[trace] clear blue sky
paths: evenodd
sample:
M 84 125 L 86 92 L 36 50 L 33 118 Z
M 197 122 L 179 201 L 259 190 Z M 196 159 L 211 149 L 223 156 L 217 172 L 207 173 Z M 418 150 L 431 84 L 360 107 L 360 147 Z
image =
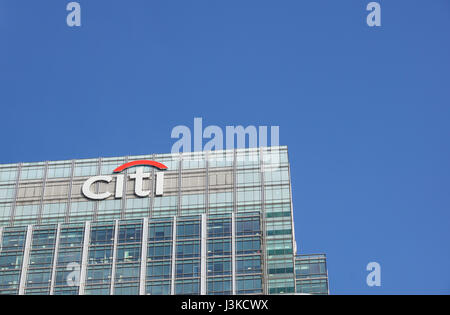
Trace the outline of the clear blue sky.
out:
M 450 0 L 382 0 L 382 28 L 374 29 L 365 25 L 367 0 L 336 1 L 326 0 L 170 0 L 151 1 L 145 0 L 81 0 L 83 27 L 74 30 L 65 25 L 67 0 L 0 0 L 0 66 L 1 146 L 0 163 L 129 155 L 170 151 L 173 141 L 170 137 L 171 128 L 180 124 L 192 125 L 194 116 L 203 116 L 205 125 L 280 125 L 280 143 L 289 146 L 290 153 L 297 239 L 302 253 L 324 252 L 328 255 L 331 292 L 337 294 L 450 293 Z M 382 288 L 368 288 L 365 283 L 365 267 L 372 260 L 382 265 Z

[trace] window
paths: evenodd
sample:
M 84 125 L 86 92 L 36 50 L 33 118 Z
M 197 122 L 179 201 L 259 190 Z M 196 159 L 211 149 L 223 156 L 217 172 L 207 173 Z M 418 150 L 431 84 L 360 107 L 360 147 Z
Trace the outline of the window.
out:
M 71 175 L 72 169 L 72 165 L 71 163 L 63 162 L 53 162 L 49 164 L 47 173 L 47 177 L 50 178 L 55 178 L 70 177 Z
M 260 234 L 260 221 L 259 217 L 251 217 L 247 218 L 238 218 L 236 224 L 236 235 L 255 235 Z
M 53 249 L 51 250 L 38 251 L 34 251 L 30 254 L 29 263 L 31 268 L 41 268 L 50 267 L 52 266 L 53 258 Z
M 0 203 L 0 226 L 2 226 L 6 225 L 10 218 L 11 214 L 12 204 L 10 203 Z
M 126 162 L 122 159 L 110 158 L 104 158 L 106 159 L 102 159 L 101 166 L 100 174 L 113 174 L 114 169 L 115 169 Z
M 288 161 L 288 158 L 287 151 L 286 147 L 274 147 L 270 148 L 264 148 L 263 151 L 263 160 L 265 165 L 272 166 L 282 166 L 287 165 Z
M 179 156 L 178 154 L 174 155 L 166 154 L 164 155 L 156 155 L 154 159 L 154 160 L 159 162 L 167 166 L 169 171 L 171 171 L 178 170 L 179 166 Z
M 161 262 L 154 262 L 148 263 L 147 268 L 147 279 L 150 280 L 170 279 L 171 277 L 171 261 L 163 261 Z
M 238 255 L 251 254 L 260 254 L 261 252 L 261 239 L 258 237 L 248 237 L 244 238 L 237 238 L 236 241 L 236 254 Z
M 59 242 L 62 247 L 68 246 L 72 247 L 73 246 L 81 246 L 83 245 L 84 233 L 84 228 L 62 228 L 60 234 L 60 238 Z
M 253 167 L 254 168 L 258 168 L 259 166 L 259 152 L 256 150 L 251 150 L 244 152 L 241 151 L 236 153 L 236 164 L 238 169 L 241 168 L 249 168 Z
M 90 242 L 91 245 L 113 244 L 114 228 L 114 226 L 100 226 L 98 227 L 93 227 L 91 231 Z
M 267 251 L 268 255 L 284 255 L 291 254 L 293 253 L 292 242 L 291 238 L 286 238 L 288 239 L 268 239 L 266 243 L 267 243 Z
M 142 245 L 139 244 L 135 245 L 122 245 L 118 246 L 117 251 L 117 262 L 126 262 L 124 263 L 133 262 L 139 262 L 140 260 L 141 246 Z
M 170 259 L 172 255 L 172 243 L 170 242 L 164 242 L 162 243 L 150 243 L 148 247 L 148 260 L 152 261 L 153 260 L 157 260 Z
M 266 224 L 267 235 L 269 236 L 286 235 L 291 235 L 292 233 L 292 221 L 290 220 L 285 220 L 283 221 L 279 221 L 275 222 L 271 221 L 267 221 Z
M 141 242 L 142 234 L 142 225 L 140 222 L 139 224 L 129 225 L 121 225 L 119 229 L 119 233 L 118 240 L 119 244 L 126 243 L 139 243 Z
M 140 265 L 138 264 L 120 264 L 116 266 L 116 279 L 115 281 L 119 283 L 122 282 L 135 282 L 139 281 L 140 273 Z
M 218 276 L 231 275 L 231 257 L 227 257 L 223 258 L 209 258 L 207 264 L 207 272 L 208 276 Z
M 276 294 L 293 293 L 295 289 L 295 285 L 293 279 L 272 279 L 274 280 L 269 280 L 269 294 Z
M 236 175 L 237 177 L 237 186 L 240 187 L 253 186 L 257 186 L 261 184 L 260 177 L 260 170 L 258 169 L 255 169 L 251 170 L 238 170 Z
M 294 266 L 292 261 L 290 257 L 289 259 L 285 259 L 275 260 L 270 261 L 268 265 L 268 273 L 271 274 L 292 274 L 294 271 Z
M 51 273 L 51 269 L 42 270 L 36 269 L 38 270 L 28 270 L 27 277 L 27 281 L 26 286 L 29 287 L 38 287 L 49 286 L 50 284 Z
M 230 167 L 234 166 L 233 165 L 234 157 L 234 152 L 232 151 L 227 151 L 223 152 L 210 152 L 208 158 L 208 163 L 209 168 Z
M 174 196 L 164 196 L 158 197 L 154 199 L 154 209 L 155 211 L 162 210 L 176 210 L 177 208 L 177 196 L 173 195 Z
M 233 194 L 230 190 L 230 192 L 210 193 L 209 196 L 209 203 L 210 207 L 231 207 L 233 204 Z
M 122 283 L 116 283 L 114 289 L 114 295 L 138 295 L 139 291 L 139 287 L 138 283 L 126 283 L 120 284 Z
M 236 272 L 239 274 L 245 274 L 258 273 L 262 272 L 261 265 L 261 258 L 258 254 L 258 256 L 253 256 L 237 257 L 236 260 Z
M 122 208 L 122 200 L 120 199 L 112 199 L 110 200 L 102 200 L 98 202 L 98 216 L 102 219 L 119 219 Z
M 203 194 L 192 194 L 188 195 L 182 195 L 182 199 L 181 206 L 182 204 L 182 209 L 195 208 L 203 208 L 205 205 L 204 199 L 205 195 Z
M 13 185 L 3 185 L 5 186 L 0 186 L 0 199 L 1 201 L 12 200 L 14 197 L 15 190 L 15 186 Z
M 147 294 L 154 295 L 169 295 L 170 293 L 170 282 L 168 281 L 153 281 L 147 283 L 146 292 Z
M 267 203 L 280 202 L 284 202 L 289 203 L 290 201 L 290 192 L 288 184 L 283 186 L 273 186 L 265 187 L 265 198 Z
M 258 186 L 257 188 L 238 188 L 237 191 L 237 204 L 239 205 L 256 204 L 261 203 L 261 190 Z
M 21 180 L 25 180 L 42 179 L 44 174 L 44 165 L 42 164 L 38 164 L 40 165 L 24 166 L 22 167 L 20 177 Z
M 172 223 L 170 222 L 160 222 L 156 223 L 150 223 L 149 226 L 149 241 L 157 241 L 170 240 L 173 238 L 172 233 Z
M 67 205 L 64 203 L 53 203 L 51 204 L 45 204 L 43 205 L 42 214 L 42 218 L 65 217 L 66 207 Z
M 74 174 L 74 176 L 79 177 L 85 177 L 97 175 L 98 164 L 98 160 L 87 160 L 83 161 L 77 161 L 75 165 Z
M 208 256 L 220 256 L 231 255 L 231 239 L 216 239 L 214 240 L 208 239 Z
M 297 293 L 316 294 L 328 294 L 328 289 L 327 280 L 325 279 L 319 279 L 315 280 L 306 280 L 298 281 L 297 284 Z
M 109 287 L 109 285 L 111 277 L 111 267 L 110 265 L 104 266 L 101 265 L 97 266 L 90 266 L 88 267 L 87 276 L 87 283 L 88 285 L 95 284 L 108 284 Z M 109 291 L 105 294 L 109 294 Z
M 112 246 L 94 246 L 96 247 L 92 247 L 89 251 L 89 264 L 107 264 L 112 263 L 113 254 L 113 250 Z
M 183 239 L 196 238 L 200 237 L 200 221 L 196 220 L 197 221 L 181 221 L 177 222 L 177 238 L 179 239 Z
M 9 270 L 13 270 L 21 268 L 22 262 L 22 256 L 14 252 L 10 252 L 12 253 L 2 253 L 0 256 L 0 271 L 3 272 Z
M 1 250 L 4 251 L 11 251 L 22 250 L 24 246 L 25 243 L 26 231 L 7 231 L 7 230 L 3 232 L 2 239 L 2 246 Z
M 81 248 L 63 248 L 58 251 L 58 263 L 57 261 L 58 266 L 68 267 L 67 266 L 71 263 L 75 263 L 74 262 L 80 263 L 81 259 L 81 255 L 82 253 Z
M 208 279 L 207 286 L 207 290 L 208 294 L 213 295 L 231 295 L 232 293 L 232 288 L 231 290 L 232 283 L 231 278 L 227 277 L 223 278 L 212 278 Z
M 129 209 L 142 209 L 146 211 L 149 209 L 149 203 L 150 199 L 148 198 L 132 198 L 126 200 L 126 208 Z
M 200 261 L 198 260 L 185 260 L 181 261 L 177 261 L 176 264 L 176 277 L 179 278 L 186 278 L 199 277 L 200 275 Z
M 200 257 L 200 241 L 196 240 L 197 241 L 178 241 L 176 247 L 176 252 L 177 258 L 185 258 Z
M 32 245 L 33 249 L 40 248 L 46 248 L 54 246 L 56 237 L 56 226 L 54 229 L 36 230 L 33 231 L 33 235 Z
M 39 211 L 39 207 L 38 203 L 33 205 L 16 205 L 15 218 L 18 220 L 28 218 L 26 219 L 37 218 Z
M 1 167 L 0 170 L 0 182 L 4 183 L 13 182 L 16 180 L 17 176 L 17 167 Z
M 214 238 L 215 237 L 226 237 L 231 236 L 232 231 L 231 230 L 231 219 L 217 219 L 211 220 L 211 218 L 208 222 L 207 229 L 208 237 Z
M 288 168 L 286 167 L 281 168 L 277 167 L 278 168 L 266 168 L 264 171 L 264 177 L 265 183 L 266 185 L 273 184 L 289 184 L 289 175 Z
M 241 276 L 236 279 L 237 294 L 261 293 L 262 293 L 262 281 L 261 276 L 247 276 L 243 277 Z
M 188 295 L 199 294 L 199 280 L 197 279 L 188 279 L 186 280 L 177 280 L 175 283 L 175 294 L 180 295 Z
M 89 218 L 92 218 L 94 211 L 94 207 L 95 203 L 91 201 L 86 201 L 82 202 L 72 202 L 70 208 L 70 214 L 69 219 L 71 222 L 75 222 L 89 220 Z
M 205 168 L 205 161 L 203 155 L 203 153 L 193 153 L 189 154 L 183 154 L 183 159 L 182 163 L 183 169 L 192 169 Z

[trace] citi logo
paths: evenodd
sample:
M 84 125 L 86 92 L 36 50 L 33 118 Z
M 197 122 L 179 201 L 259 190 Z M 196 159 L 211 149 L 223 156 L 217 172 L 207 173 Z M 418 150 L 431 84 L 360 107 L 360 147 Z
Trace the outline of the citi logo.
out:
M 139 166 L 149 166 L 154 167 L 160 170 L 167 170 L 168 168 L 163 164 L 158 162 L 147 160 L 138 160 L 140 161 L 135 161 L 124 164 L 118 167 L 112 172 L 116 174 L 116 183 L 114 196 L 117 200 L 123 197 L 125 175 L 120 173 L 129 168 Z M 113 192 L 95 193 L 91 190 L 92 185 L 98 182 L 104 182 L 109 183 L 113 180 L 113 176 L 102 175 L 89 178 L 82 186 L 82 192 L 85 197 L 94 200 L 103 200 L 112 196 Z M 151 173 L 145 173 L 143 167 L 136 168 L 136 173 L 127 175 L 130 179 L 135 181 L 135 189 L 134 193 L 139 197 L 145 197 L 149 196 L 151 191 L 143 190 L 143 183 L 144 179 L 150 179 Z M 155 196 L 162 196 L 163 192 L 164 172 L 156 172 L 155 188 Z

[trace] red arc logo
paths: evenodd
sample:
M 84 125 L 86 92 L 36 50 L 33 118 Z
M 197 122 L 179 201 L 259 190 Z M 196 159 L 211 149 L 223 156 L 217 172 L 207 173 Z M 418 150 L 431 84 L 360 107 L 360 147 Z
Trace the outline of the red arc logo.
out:
M 161 163 L 155 161 L 145 160 L 137 160 L 139 161 L 135 161 L 127 163 L 126 163 L 116 168 L 113 172 L 116 173 L 122 172 L 122 171 L 131 167 L 143 165 L 149 166 L 153 166 L 161 170 L 165 170 L 169 168 L 168 167 Z

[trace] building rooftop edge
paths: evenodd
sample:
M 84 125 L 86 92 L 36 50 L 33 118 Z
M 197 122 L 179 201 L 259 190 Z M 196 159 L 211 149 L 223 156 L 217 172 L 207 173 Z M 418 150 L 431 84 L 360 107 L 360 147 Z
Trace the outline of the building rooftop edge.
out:
M 126 157 L 137 158 L 149 158 L 153 155 L 164 157 L 177 156 L 200 155 L 206 153 L 213 153 L 217 154 L 238 151 L 248 151 L 257 150 L 261 148 L 268 148 L 272 149 L 274 148 L 285 149 L 289 148 L 286 144 L 282 146 L 269 146 L 249 148 L 242 148 L 225 150 L 203 151 L 198 151 L 178 153 L 158 153 L 142 154 L 134 155 L 112 156 L 108 156 L 88 158 L 81 158 L 66 160 L 56 160 L 34 161 L 26 162 L 4 163 L 0 163 L 0 167 L 8 167 L 15 166 L 21 164 L 27 164 L 52 163 L 57 163 L 70 162 L 74 160 L 81 161 L 89 161 L 101 159 L 106 159 L 111 160 L 118 159 Z

